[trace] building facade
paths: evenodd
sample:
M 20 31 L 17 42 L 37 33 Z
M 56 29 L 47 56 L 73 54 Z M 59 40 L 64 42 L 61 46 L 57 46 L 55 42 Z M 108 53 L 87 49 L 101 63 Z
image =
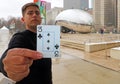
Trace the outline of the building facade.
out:
M 117 29 L 120 33 L 120 0 L 117 0 L 116 5 L 117 3 L 117 8 L 116 6 L 117 12 L 117 17 L 116 15 L 117 21 Z
M 64 9 L 85 9 L 89 8 L 89 0 L 64 0 Z
M 94 0 L 93 3 L 93 16 L 95 28 L 99 28 L 97 29 L 105 27 L 106 28 L 110 31 L 111 31 L 116 28 L 116 30 L 120 31 L 119 30 L 120 24 L 119 25 L 120 20 L 119 17 L 120 19 L 119 13 L 120 15 L 120 10 L 119 12 L 120 6 L 119 8 L 120 1 L 118 0 Z

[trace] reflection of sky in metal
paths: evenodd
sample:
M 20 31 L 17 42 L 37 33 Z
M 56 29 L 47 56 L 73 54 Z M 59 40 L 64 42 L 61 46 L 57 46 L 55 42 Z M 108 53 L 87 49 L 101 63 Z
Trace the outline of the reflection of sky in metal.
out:
M 56 21 L 60 20 L 69 21 L 67 22 L 72 22 L 80 24 L 86 24 L 90 25 L 93 21 L 92 16 L 88 13 L 82 10 L 76 9 L 69 9 L 67 10 L 62 11 L 60 14 L 58 14 L 57 18 L 56 16 Z

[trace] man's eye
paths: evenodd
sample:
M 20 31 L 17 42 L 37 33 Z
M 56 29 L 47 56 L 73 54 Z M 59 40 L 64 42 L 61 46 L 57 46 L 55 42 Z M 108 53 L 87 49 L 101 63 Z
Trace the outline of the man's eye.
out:
M 36 13 L 35 11 L 36 15 L 40 15 L 40 12 L 37 11 Z
M 33 12 L 29 12 L 26 14 L 30 15 L 33 15 Z
M 34 11 L 36 12 L 28 12 L 27 14 L 29 15 L 33 15 L 35 13 L 36 15 L 40 15 L 40 12 L 38 11 Z

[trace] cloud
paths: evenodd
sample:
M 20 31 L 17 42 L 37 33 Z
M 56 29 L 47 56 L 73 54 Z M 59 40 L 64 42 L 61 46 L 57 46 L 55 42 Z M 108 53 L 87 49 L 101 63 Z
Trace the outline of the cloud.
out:
M 21 8 L 24 4 L 28 2 L 32 2 L 34 0 L 1 0 L 0 5 L 0 9 L 1 13 L 0 14 L 0 18 L 7 18 L 9 16 L 13 16 L 18 17 L 16 16 L 21 16 Z
M 1 0 L 0 3 L 0 18 L 5 18 L 5 19 L 9 17 L 7 16 L 20 17 L 21 17 L 21 8 L 24 4 L 29 2 L 33 2 L 33 0 Z M 43 0 L 45 1 L 53 3 L 52 4 L 51 3 L 52 7 L 56 6 L 59 7 L 63 5 L 61 5 L 63 0 Z

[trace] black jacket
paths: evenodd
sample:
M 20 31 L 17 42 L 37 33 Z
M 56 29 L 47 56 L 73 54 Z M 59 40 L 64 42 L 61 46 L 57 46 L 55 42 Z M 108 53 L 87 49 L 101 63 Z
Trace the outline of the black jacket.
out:
M 19 82 L 15 83 L 18 84 L 52 84 L 52 73 L 51 66 L 52 68 L 51 63 L 51 59 L 49 58 L 42 58 L 44 59 L 36 60 L 35 60 L 30 68 L 30 74 L 25 78 Z M 6 55 L 7 51 L 12 48 L 25 48 L 33 50 L 36 50 L 36 33 L 34 33 L 28 30 L 25 30 L 25 31 L 17 33 L 12 37 L 8 46 L 8 48 L 3 54 L 0 61 L 0 70 L 3 74 L 7 76 L 7 75 L 3 68 L 4 67 L 2 61 L 2 60 Z

